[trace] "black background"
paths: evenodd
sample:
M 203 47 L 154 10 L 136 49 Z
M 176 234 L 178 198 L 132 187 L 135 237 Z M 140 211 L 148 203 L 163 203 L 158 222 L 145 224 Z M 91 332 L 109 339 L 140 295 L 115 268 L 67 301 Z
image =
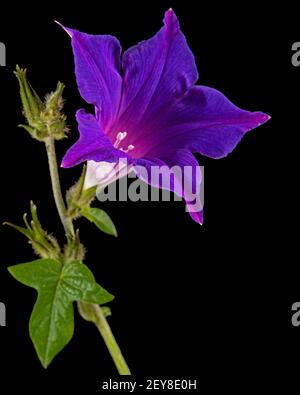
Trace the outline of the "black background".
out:
M 42 222 L 63 240 L 63 234 L 55 214 L 48 177 L 47 163 L 43 146 L 15 126 L 22 121 L 17 83 L 12 72 L 16 64 L 28 68 L 30 80 L 41 95 L 54 88 L 58 79 L 65 83 L 66 111 L 72 130 L 69 139 L 59 144 L 58 151 L 60 157 L 77 137 L 74 112 L 85 105 L 76 88 L 69 37 L 52 21 L 57 19 L 65 25 L 90 33 L 116 35 L 125 48 L 153 35 L 160 27 L 164 12 L 172 5 L 177 14 L 183 30 L 196 57 L 200 78 L 199 83 L 217 88 L 242 108 L 264 111 L 272 116 L 271 121 L 247 135 L 230 157 L 216 161 L 198 156 L 200 164 L 205 165 L 205 222 L 202 227 L 193 222 L 185 212 L 183 203 L 104 203 L 104 207 L 113 219 L 119 232 L 119 239 L 103 235 L 84 221 L 80 222 L 82 240 L 88 249 L 87 262 L 99 282 L 117 297 L 111 304 L 113 313 L 110 323 L 134 374 L 139 377 L 197 377 L 203 394 L 214 393 L 217 387 L 239 393 L 250 387 L 258 390 L 289 383 L 296 379 L 298 363 L 291 358 L 300 352 L 300 329 L 291 326 L 291 305 L 300 299 L 299 272 L 296 254 L 298 241 L 297 172 L 298 99 L 297 94 L 300 70 L 291 65 L 291 44 L 300 39 L 296 13 L 289 2 L 279 5 L 265 6 L 261 2 L 228 2 L 221 7 L 218 3 L 202 4 L 195 1 L 91 2 L 86 0 L 82 4 L 61 2 L 1 6 L 0 40 L 7 46 L 7 67 L 0 68 L 1 189 L 0 220 L 19 223 L 31 198 L 38 206 Z M 7 327 L 0 327 L 0 394 L 19 390 L 40 393 L 86 388 L 85 393 L 97 393 L 102 377 L 114 377 L 115 370 L 106 350 L 94 327 L 76 315 L 75 335 L 71 342 L 46 371 L 40 365 L 28 335 L 28 320 L 36 296 L 34 291 L 16 282 L 7 272 L 6 266 L 32 260 L 34 256 L 23 237 L 6 228 L 0 228 L 0 300 L 7 306 Z M 79 167 L 62 171 L 63 186 L 70 186 L 79 177 Z M 282 373 L 288 367 L 288 377 Z

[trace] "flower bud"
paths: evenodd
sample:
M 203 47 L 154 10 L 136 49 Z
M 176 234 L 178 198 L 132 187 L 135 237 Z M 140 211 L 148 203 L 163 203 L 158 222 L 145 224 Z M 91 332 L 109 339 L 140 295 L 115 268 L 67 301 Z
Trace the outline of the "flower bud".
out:
M 63 107 L 64 101 L 62 95 L 64 88 L 64 84 L 58 81 L 57 87 L 55 91 L 47 95 L 45 101 L 45 109 L 41 114 L 41 118 L 47 126 L 49 133 L 54 139 L 59 140 L 65 138 L 68 131 L 66 124 L 66 116 L 61 112 Z
M 32 137 L 40 141 L 44 141 L 48 137 L 52 137 L 57 140 L 64 138 L 68 129 L 66 125 L 66 117 L 61 111 L 63 107 L 63 102 L 62 93 L 65 86 L 60 82 L 57 83 L 57 89 L 53 92 L 47 95 L 43 103 L 40 98 L 29 83 L 26 76 L 26 69 L 22 69 L 17 66 L 16 69 L 15 74 L 18 80 L 20 88 L 20 94 L 23 107 L 23 112 L 27 122 L 25 125 L 19 125 L 29 132 Z

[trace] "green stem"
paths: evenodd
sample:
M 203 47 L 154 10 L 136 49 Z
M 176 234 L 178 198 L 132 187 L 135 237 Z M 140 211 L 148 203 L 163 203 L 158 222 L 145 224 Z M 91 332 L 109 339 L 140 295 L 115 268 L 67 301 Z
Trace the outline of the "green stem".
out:
M 94 323 L 102 336 L 111 356 L 118 371 L 120 375 L 131 375 L 129 368 L 124 358 L 116 340 L 106 319 L 100 306 L 95 304 L 92 305 L 94 316 Z
M 55 149 L 55 142 L 52 137 L 48 137 L 45 142 L 49 165 L 53 194 L 58 213 L 67 236 L 73 238 L 74 238 L 75 234 L 74 228 L 72 220 L 67 214 L 66 208 L 61 189 L 57 164 L 57 161 Z M 131 375 L 130 371 L 107 321 L 100 306 L 95 304 L 87 305 L 83 302 L 80 304 L 92 307 L 93 319 L 93 323 L 95 324 L 103 338 L 118 371 L 120 375 Z
M 69 217 L 68 217 L 64 200 L 62 194 L 59 177 L 56 154 L 55 149 L 55 142 L 52 137 L 48 137 L 45 141 L 51 179 L 52 187 L 54 198 L 60 219 L 64 228 L 65 232 L 67 236 L 71 236 L 73 238 L 75 234 L 73 224 Z

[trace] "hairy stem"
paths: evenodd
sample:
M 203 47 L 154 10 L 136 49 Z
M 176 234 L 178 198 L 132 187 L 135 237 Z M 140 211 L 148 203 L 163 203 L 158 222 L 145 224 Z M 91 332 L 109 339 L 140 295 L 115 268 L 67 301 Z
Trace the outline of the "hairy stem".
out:
M 75 234 L 74 229 L 73 223 L 67 215 L 66 206 L 62 194 L 59 177 L 57 163 L 55 148 L 55 142 L 52 137 L 48 137 L 45 141 L 46 148 L 48 159 L 52 187 L 54 198 L 60 219 L 64 228 L 65 232 L 67 236 L 73 238 Z

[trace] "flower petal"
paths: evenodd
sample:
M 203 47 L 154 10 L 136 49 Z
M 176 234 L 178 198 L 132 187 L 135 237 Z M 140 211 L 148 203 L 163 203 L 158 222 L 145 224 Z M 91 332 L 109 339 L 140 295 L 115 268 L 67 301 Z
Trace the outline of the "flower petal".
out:
M 143 136 L 143 146 L 147 148 L 147 154 L 160 157 L 163 152 L 169 150 L 186 148 L 193 152 L 197 152 L 209 157 L 217 159 L 225 156 L 231 152 L 239 142 L 245 133 L 257 127 L 267 121 L 271 117 L 261 112 L 251 112 L 243 110 L 233 104 L 221 93 L 214 89 L 202 86 L 195 86 L 187 93 L 181 101 L 174 102 L 164 113 L 157 116 L 156 125 L 152 124 L 153 132 Z
M 159 158 L 151 157 L 139 159 L 136 160 L 134 168 L 137 176 L 145 182 L 154 187 L 169 190 L 173 192 L 180 197 L 184 198 L 187 205 L 187 209 L 194 220 L 195 221 L 201 224 L 203 223 L 203 206 L 202 187 L 201 183 L 203 183 L 201 169 L 197 161 L 191 152 L 187 150 L 177 150 L 170 153 L 164 157 Z
M 100 162 L 88 161 L 87 166 L 86 175 L 84 185 L 84 189 L 87 189 L 93 186 L 97 186 L 101 189 L 119 179 L 123 177 L 128 175 L 132 170 L 132 166 L 128 163 L 127 159 L 122 159 L 117 162 Z
M 62 166 L 66 168 L 71 167 L 88 160 L 92 160 L 98 162 L 115 162 L 121 158 L 128 158 L 127 154 L 113 147 L 113 145 L 103 131 L 97 119 L 91 114 L 86 113 L 83 109 L 76 112 L 76 118 L 79 125 L 80 137 L 78 141 L 68 150 L 63 159 Z
M 124 74 L 123 89 L 123 95 L 117 125 L 119 130 L 125 130 L 129 127 L 132 133 L 138 133 L 147 123 L 147 119 L 149 119 L 161 108 L 171 102 L 176 98 L 181 96 L 198 80 L 198 74 L 193 55 L 187 44 L 185 37 L 180 30 L 179 23 L 174 12 L 170 10 L 166 12 L 164 20 L 164 27 L 152 38 L 142 42 L 126 51 L 122 58 L 122 65 Z M 143 122 L 140 126 L 141 119 Z
M 115 37 L 107 35 L 92 35 L 80 32 L 76 30 L 63 27 L 71 37 L 75 63 L 75 69 L 78 87 L 81 95 L 87 102 L 96 106 L 99 112 L 99 117 L 102 126 L 106 131 L 118 110 L 121 96 L 122 78 L 120 72 L 121 69 L 120 60 L 121 47 L 119 42 Z
M 188 211 L 193 220 L 202 225 L 203 223 L 204 185 L 204 181 L 202 178 L 202 172 L 197 160 L 191 152 L 185 149 L 181 149 L 169 154 L 168 156 L 162 158 L 167 165 L 171 168 L 177 168 L 181 170 L 178 173 L 177 179 L 174 180 L 174 184 L 173 191 L 178 195 L 182 190 L 182 197 L 185 199 Z

